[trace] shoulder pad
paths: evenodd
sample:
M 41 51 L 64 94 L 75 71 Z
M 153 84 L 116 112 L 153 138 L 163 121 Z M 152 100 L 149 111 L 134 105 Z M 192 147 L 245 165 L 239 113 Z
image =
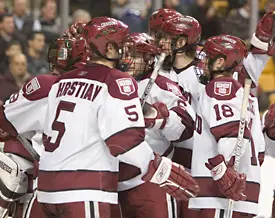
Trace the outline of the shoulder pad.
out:
M 241 88 L 242 88 L 241 84 L 237 81 L 230 77 L 221 76 L 223 77 L 219 77 L 212 80 L 205 86 L 206 92 L 206 93 L 210 98 L 214 98 L 218 100 L 228 100 L 233 99 L 236 95 L 237 91 Z
M 58 77 L 57 75 L 43 74 L 33 78 L 23 86 L 22 90 L 23 92 L 23 96 L 29 100 L 32 101 L 41 99 L 47 97 L 51 88 L 55 81 Z

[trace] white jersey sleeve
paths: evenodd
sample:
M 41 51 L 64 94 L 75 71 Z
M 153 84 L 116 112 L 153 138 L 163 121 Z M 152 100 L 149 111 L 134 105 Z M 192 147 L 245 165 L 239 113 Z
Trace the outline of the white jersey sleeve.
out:
M 195 112 L 182 94 L 180 89 L 176 83 L 167 78 L 163 76 L 159 75 L 156 80 L 152 88 L 147 101 L 149 104 L 153 104 L 157 102 L 162 102 L 167 105 L 170 114 L 165 127 L 161 131 L 162 133 L 168 141 L 182 141 L 192 137 L 193 133 L 195 116 Z M 141 97 L 143 93 L 149 80 L 150 79 L 145 79 L 139 82 L 139 87 L 138 92 Z
M 124 78 L 118 78 L 108 86 L 109 91 L 103 104 L 98 113 L 99 129 L 102 137 L 106 142 L 112 154 L 113 155 L 123 162 L 134 166 L 140 169 L 143 176 L 147 171 L 149 161 L 154 158 L 153 152 L 149 146 L 144 140 L 145 134 L 145 127 L 143 115 L 140 102 L 137 91 L 138 87 L 136 82 L 133 78 L 125 76 Z M 135 157 L 139 154 L 139 159 Z
M 248 75 L 250 77 L 253 83 L 252 84 L 252 88 L 256 86 L 258 86 L 259 80 L 259 79 L 264 68 L 270 57 L 266 54 L 257 54 L 249 53 L 247 57 L 245 58 L 243 62 L 243 66 L 242 66 L 233 74 L 233 78 L 240 82 L 242 84 L 244 84 L 245 79 Z
M 20 134 L 24 134 L 31 131 L 42 130 L 44 118 L 46 113 L 47 99 L 48 94 L 51 87 L 57 76 L 49 75 L 40 75 L 40 76 L 33 78 L 30 82 L 26 83 L 23 87 L 19 92 L 12 95 L 9 100 L 7 100 L 5 104 L 0 111 L 0 120 L 4 122 L 0 122 L 0 128 L 13 135 Z

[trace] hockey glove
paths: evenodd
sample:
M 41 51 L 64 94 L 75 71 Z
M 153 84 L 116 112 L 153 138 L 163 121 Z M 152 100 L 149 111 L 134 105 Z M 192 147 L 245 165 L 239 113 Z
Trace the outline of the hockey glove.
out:
M 208 159 L 208 163 L 205 163 L 206 166 L 211 172 L 213 179 L 217 184 L 222 194 L 226 197 L 231 199 L 235 201 L 244 200 L 246 200 L 246 195 L 243 194 L 244 191 L 246 186 L 246 175 L 242 173 L 239 173 L 225 163 L 225 159 L 224 159 L 223 155 L 217 155 L 216 157 Z
M 263 131 L 267 131 L 266 132 L 267 135 L 270 139 L 275 140 L 275 104 L 273 104 L 269 106 L 268 111 L 265 116 L 264 123 L 264 127 Z
M 76 22 L 78 23 L 73 24 L 63 33 L 63 37 L 74 38 L 76 38 L 81 37 L 84 30 L 84 28 L 86 24 L 81 22 Z
M 144 111 L 143 109 L 144 115 L 145 127 L 148 128 L 150 128 L 163 129 L 169 116 L 169 112 L 166 105 L 165 104 L 161 102 L 158 102 L 151 105 L 150 105 L 146 103 L 144 106 Z
M 145 181 L 157 184 L 167 193 L 178 200 L 182 200 L 187 201 L 192 197 L 196 197 L 199 193 L 200 189 L 197 183 L 187 171 L 185 171 L 184 167 L 171 161 L 170 159 L 156 155 L 154 160 L 151 161 L 149 165 L 148 172 L 141 178 Z
M 251 43 L 254 47 L 252 49 L 252 53 L 257 54 L 267 54 L 271 57 L 274 53 L 274 44 L 273 39 L 274 41 L 275 23 L 275 16 L 274 12 L 267 12 L 262 18 L 259 22 L 257 26 L 256 31 L 253 35 L 251 39 Z

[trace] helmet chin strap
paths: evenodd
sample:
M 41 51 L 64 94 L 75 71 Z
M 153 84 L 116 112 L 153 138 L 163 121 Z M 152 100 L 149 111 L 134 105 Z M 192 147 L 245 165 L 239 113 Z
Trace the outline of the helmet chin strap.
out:
M 201 83 L 205 85 L 210 82 L 213 78 L 214 80 L 215 75 L 219 74 L 223 74 L 225 72 L 230 72 L 238 65 L 234 64 L 232 66 L 225 68 L 221 70 L 213 70 L 213 65 L 215 61 L 217 58 L 213 59 L 209 59 L 208 66 L 207 64 L 208 70 L 210 73 L 209 75 L 205 75 L 203 74 L 199 77 L 200 83 Z

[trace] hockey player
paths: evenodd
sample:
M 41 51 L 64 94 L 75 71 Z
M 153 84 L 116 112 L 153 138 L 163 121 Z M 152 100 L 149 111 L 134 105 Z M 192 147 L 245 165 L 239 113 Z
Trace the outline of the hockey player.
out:
M 271 104 L 268 109 L 264 114 L 262 119 L 263 121 L 263 130 L 265 138 L 266 146 L 266 152 L 270 157 L 275 158 L 275 104 Z M 274 192 L 272 208 L 272 216 L 270 217 L 274 217 L 275 215 L 275 202 L 274 198 L 275 196 L 275 190 Z
M 127 35 L 127 26 L 114 19 L 102 17 L 94 19 L 85 26 L 84 33 L 90 48 L 91 63 L 76 70 L 71 71 L 61 76 L 51 88 L 48 98 L 47 115 L 45 121 L 43 142 L 46 150 L 41 155 L 37 197 L 42 204 L 35 201 L 30 217 L 46 217 L 45 212 L 66 217 L 85 217 L 88 212 L 91 216 L 104 217 L 110 217 L 110 203 L 117 203 L 117 180 L 118 160 L 137 166 L 144 176 L 144 180 L 159 184 L 166 192 L 179 199 L 190 197 L 190 193 L 197 193 L 198 187 L 192 177 L 187 175 L 182 167 L 174 164 L 167 159 L 154 155 L 148 144 L 144 141 L 144 123 L 135 83 L 131 78 L 113 68 L 119 57 L 120 44 Z M 11 116 L 5 116 L 2 111 L 1 121 L 5 122 L 3 129 L 9 132 L 10 125 L 8 121 Z M 143 152 L 143 157 L 137 160 L 133 155 Z M 111 113 L 115 104 L 117 114 Z M 17 132 L 21 134 L 20 129 L 16 128 Z M 71 138 L 72 134 L 76 137 Z
M 192 137 L 194 129 L 194 124 L 195 114 L 191 107 L 182 95 L 180 90 L 176 83 L 163 76 L 159 75 L 156 80 L 149 94 L 147 102 L 150 105 L 145 105 L 144 113 L 145 125 L 147 127 L 145 139 L 154 151 L 159 155 L 166 156 L 171 159 L 174 153 L 171 142 L 176 141 L 182 141 Z M 134 217 L 138 218 L 144 217 L 153 218 L 161 217 L 165 218 L 174 217 L 178 217 L 177 201 L 154 184 L 139 182 L 135 182 L 135 178 L 124 177 L 120 171 L 119 196 L 123 217 Z M 130 35 L 128 42 L 124 45 L 124 57 L 121 62 L 127 63 L 127 72 L 135 78 L 138 82 L 138 93 L 141 98 L 150 78 L 154 62 L 155 56 L 159 54 L 159 50 L 154 44 L 154 40 L 150 36 L 143 33 L 134 33 Z M 123 162 L 120 166 L 127 167 Z
M 42 126 L 43 110 L 45 111 L 45 107 L 40 98 L 46 95 L 50 91 L 48 90 L 57 77 L 57 75 L 67 70 L 75 68 L 74 65 L 84 61 L 87 56 L 85 49 L 85 41 L 83 40 L 63 37 L 63 38 L 58 39 L 49 47 L 47 59 L 51 67 L 55 71 L 54 75 L 41 75 L 35 78 L 25 85 L 23 89 L 18 93 L 13 94 L 8 102 L 4 105 L 6 114 L 14 113 L 12 122 L 18 127 L 21 123 L 22 116 L 25 117 L 32 116 L 33 122 L 40 123 L 40 126 Z M 9 137 L 6 132 L 6 137 L 1 138 L 5 141 L 4 148 L 4 153 L 0 153 L 1 156 L 0 161 L 7 165 L 1 165 L 4 167 L 9 167 L 16 174 L 11 177 L 7 176 L 7 172 L 3 171 L 0 178 L 10 191 L 16 190 L 16 193 L 13 198 L 4 195 L 3 200 L 10 200 L 4 204 L 1 204 L 0 213 L 0 217 L 4 217 L 13 202 L 20 196 L 20 203 L 17 203 L 14 217 L 28 217 L 29 211 L 31 207 L 27 204 L 32 204 L 35 197 L 32 190 L 36 188 L 36 180 L 33 185 L 33 179 L 35 179 L 34 172 L 38 170 L 34 168 L 34 160 L 23 146 L 13 137 Z M 25 136 L 31 139 L 33 146 L 37 153 L 41 154 L 42 144 L 42 135 L 41 131 L 31 131 Z M 31 127 L 24 122 L 21 127 L 26 133 Z M 2 189 L 0 189 L 3 194 L 8 194 Z M 37 110 L 37 115 L 33 112 Z M 20 116 L 16 113 L 20 112 Z M 3 122 L 0 125 L 5 125 Z M 27 190 L 28 194 L 25 194 Z
M 243 93 L 244 90 L 241 84 L 232 78 L 234 70 L 243 60 L 247 53 L 245 45 L 239 38 L 223 35 L 209 38 L 206 42 L 203 51 L 206 53 L 204 74 L 209 81 L 200 95 L 197 110 L 197 114 L 202 118 L 200 132 L 194 136 L 194 142 L 192 164 L 192 174 L 203 188 L 197 199 L 190 199 L 189 204 L 189 208 L 200 209 L 200 216 L 206 218 L 225 217 L 225 211 L 228 205 L 228 199 L 235 199 L 233 218 L 242 217 L 245 213 L 247 217 L 253 217 L 257 212 L 257 205 L 260 183 L 260 166 L 257 156 L 260 150 L 259 145 L 254 143 L 254 139 L 260 131 L 254 128 L 255 112 L 253 105 L 253 98 L 249 98 L 248 116 L 244 134 L 244 142 L 241 151 L 241 158 L 239 168 L 240 172 L 235 171 L 232 167 L 234 162 L 235 150 L 238 132 Z
M 181 17 L 183 15 L 173 9 L 171 9 L 161 8 L 151 14 L 149 22 L 149 30 L 150 34 L 155 40 L 156 46 L 162 50 L 160 51 L 166 53 L 166 59 L 165 57 L 164 63 L 160 72 L 160 75 L 162 75 L 168 78 L 177 83 L 178 79 L 176 74 L 172 72 L 170 72 L 171 64 L 172 52 L 170 44 L 171 44 L 171 39 L 169 35 L 164 33 L 161 29 L 162 26 L 164 22 L 170 19 L 177 17 Z

